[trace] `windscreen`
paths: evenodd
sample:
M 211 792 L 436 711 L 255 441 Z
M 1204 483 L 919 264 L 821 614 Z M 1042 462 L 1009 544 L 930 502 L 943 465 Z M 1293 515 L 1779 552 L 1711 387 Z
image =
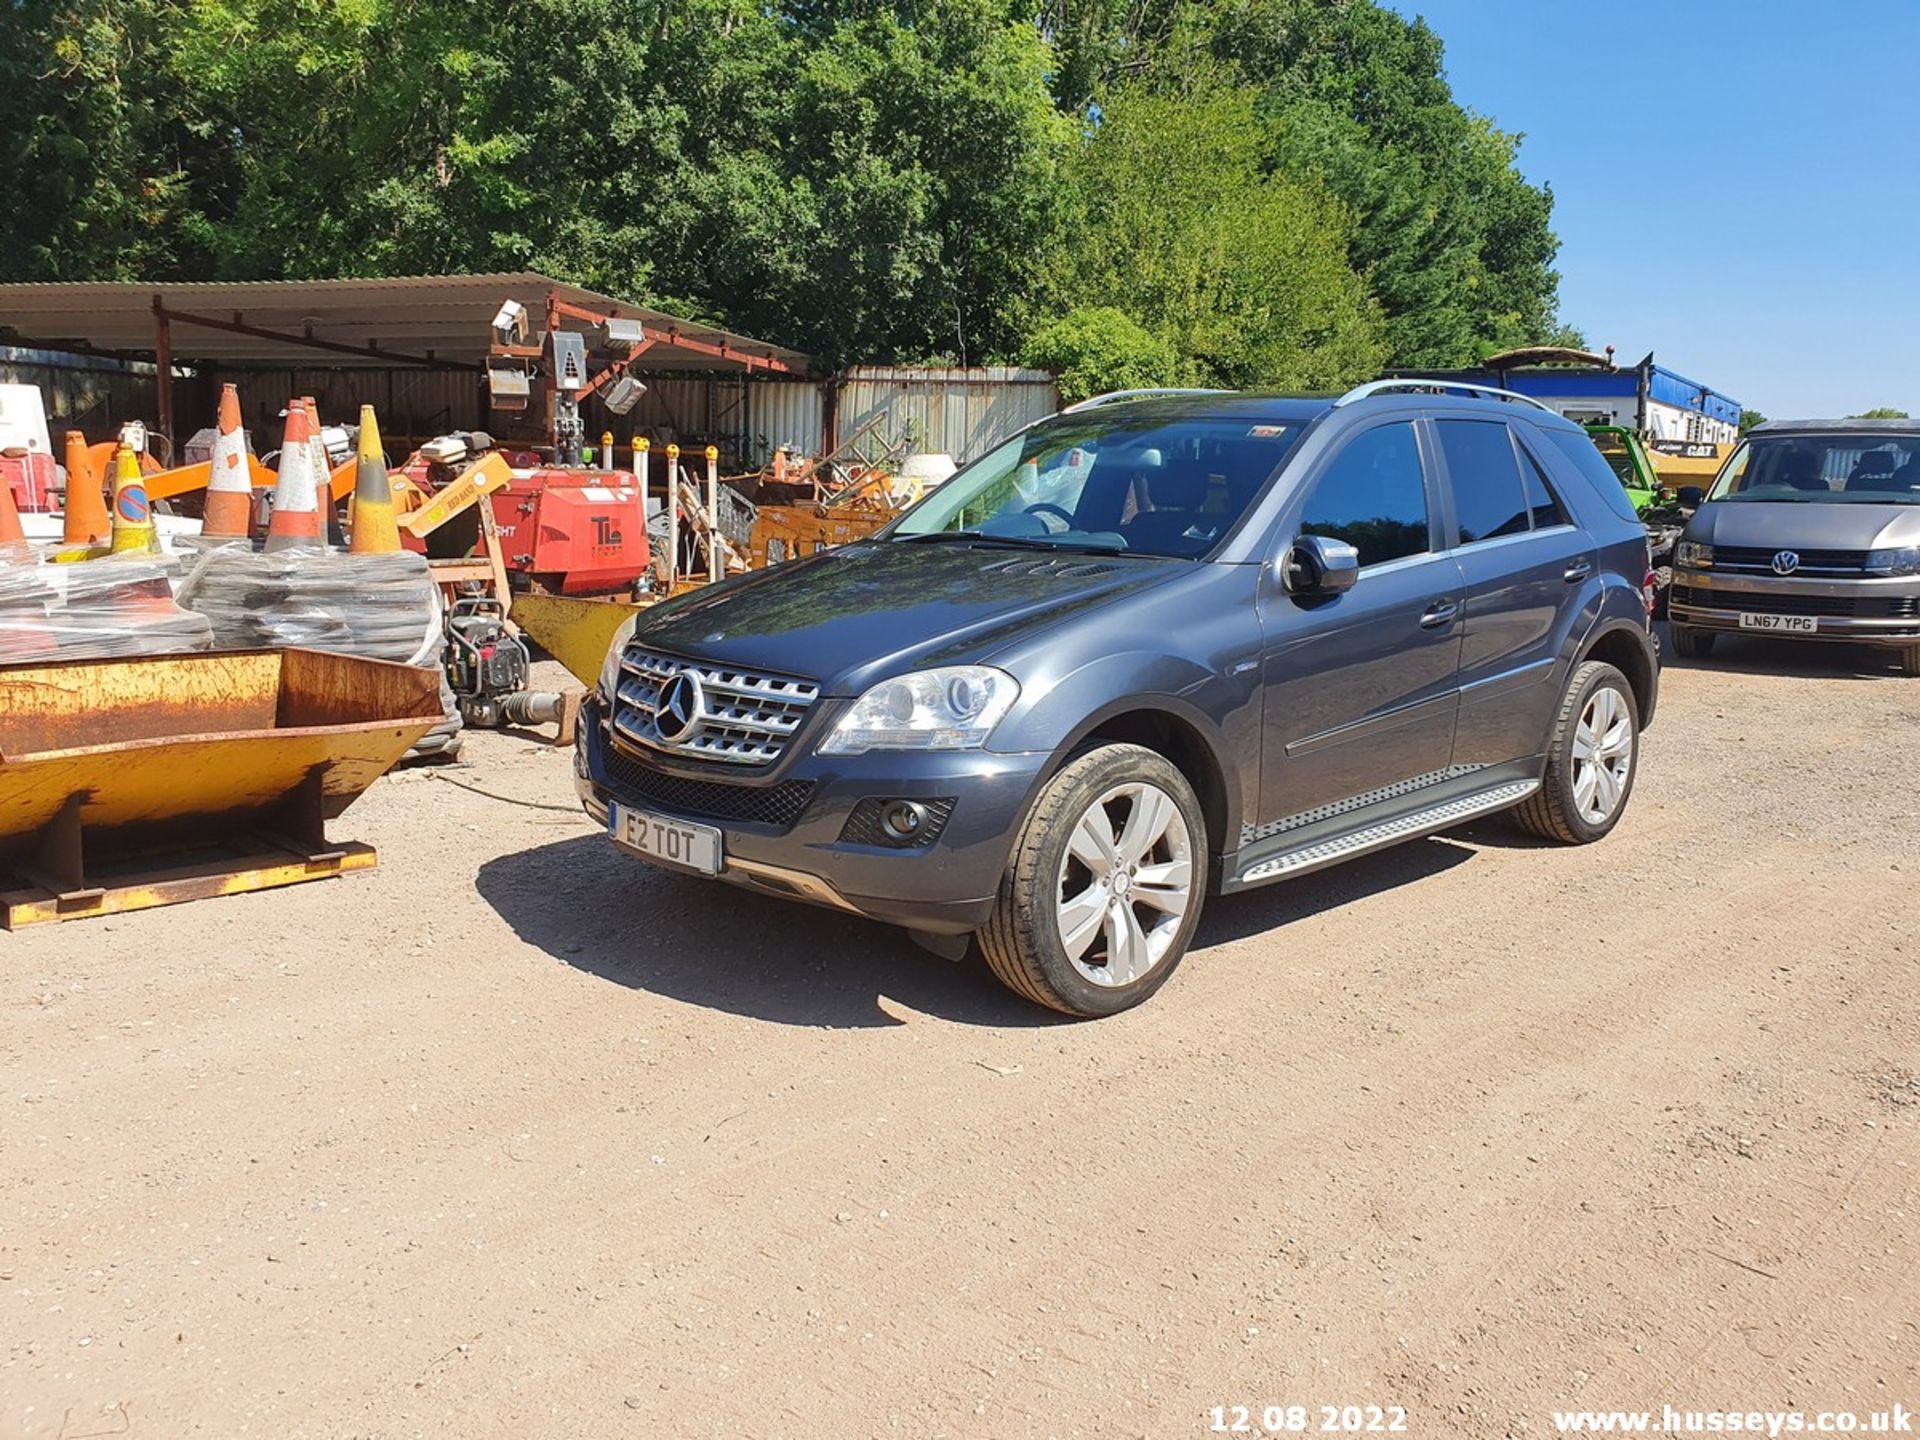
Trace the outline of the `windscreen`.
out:
M 1066 416 L 1034 427 L 959 472 L 891 527 L 886 538 L 901 542 L 985 542 L 1199 559 L 1214 549 L 1257 497 L 1297 439 L 1303 424 L 1219 417 L 1165 419 L 1126 414 L 1127 406 Z
M 1753 436 L 1730 458 L 1708 498 L 1735 502 L 1920 504 L 1920 435 L 1838 434 L 1831 435 Z

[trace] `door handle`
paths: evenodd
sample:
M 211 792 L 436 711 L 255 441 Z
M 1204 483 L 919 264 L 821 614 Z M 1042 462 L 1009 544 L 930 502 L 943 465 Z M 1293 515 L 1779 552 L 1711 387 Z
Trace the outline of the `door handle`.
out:
M 1456 601 L 1437 601 L 1428 607 L 1421 617 L 1419 623 L 1424 628 L 1438 628 L 1451 622 L 1457 614 L 1459 607 Z
M 1586 579 L 1593 573 L 1593 567 L 1591 561 L 1583 557 L 1576 560 L 1569 564 L 1564 572 L 1563 577 L 1566 582 L 1573 583 Z

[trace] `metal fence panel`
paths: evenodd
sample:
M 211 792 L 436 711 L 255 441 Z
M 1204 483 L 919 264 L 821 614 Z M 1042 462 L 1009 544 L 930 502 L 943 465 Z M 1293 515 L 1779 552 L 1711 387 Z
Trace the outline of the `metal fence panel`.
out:
M 763 464 L 770 460 L 774 450 L 783 444 L 792 447 L 794 455 L 802 457 L 821 453 L 825 447 L 825 408 L 822 387 L 813 381 L 764 381 L 748 386 L 745 458 L 752 464 Z
M 1058 411 L 1060 398 L 1052 376 L 1048 372 L 1010 367 L 853 367 L 841 382 L 835 432 L 844 438 L 878 416 L 881 434 L 894 443 L 905 443 L 909 449 L 950 454 L 957 463 L 966 464 L 1024 426 Z

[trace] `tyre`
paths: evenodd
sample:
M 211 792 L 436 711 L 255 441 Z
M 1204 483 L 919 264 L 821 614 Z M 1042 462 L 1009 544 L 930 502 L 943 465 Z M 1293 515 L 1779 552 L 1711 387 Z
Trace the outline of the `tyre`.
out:
M 1046 784 L 1021 828 L 989 922 L 977 935 L 993 973 L 1012 990 L 1035 1003 L 1081 1018 L 1110 1015 L 1139 1004 L 1164 985 L 1185 954 L 1198 922 L 1207 881 L 1208 850 L 1203 812 L 1186 778 L 1164 757 L 1140 746 L 1113 743 L 1077 756 Z
M 1716 638 L 1712 633 L 1675 624 L 1670 626 L 1670 635 L 1675 653 L 1679 658 L 1694 659 L 1704 658 L 1711 653 Z
M 1610 664 L 1590 660 L 1575 668 L 1555 717 L 1542 786 L 1512 812 L 1522 828 L 1541 837 L 1576 844 L 1592 843 L 1610 832 L 1626 808 L 1637 773 L 1639 721 L 1636 699 L 1624 675 Z

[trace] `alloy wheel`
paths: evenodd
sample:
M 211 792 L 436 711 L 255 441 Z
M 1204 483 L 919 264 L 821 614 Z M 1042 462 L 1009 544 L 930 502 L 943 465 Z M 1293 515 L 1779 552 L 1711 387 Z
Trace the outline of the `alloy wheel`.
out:
M 1619 692 L 1605 684 L 1592 693 L 1582 711 L 1572 744 L 1572 794 L 1582 819 L 1593 825 L 1603 824 L 1619 806 L 1625 794 L 1634 759 L 1634 733 L 1630 710 Z
M 1057 898 L 1058 929 L 1068 958 L 1080 974 L 1093 984 L 1111 987 L 1134 983 L 1159 965 L 1173 945 L 1190 902 L 1194 871 L 1191 834 L 1179 806 L 1167 792 L 1146 781 L 1117 785 L 1099 797 L 1076 822 L 1060 867 Z

